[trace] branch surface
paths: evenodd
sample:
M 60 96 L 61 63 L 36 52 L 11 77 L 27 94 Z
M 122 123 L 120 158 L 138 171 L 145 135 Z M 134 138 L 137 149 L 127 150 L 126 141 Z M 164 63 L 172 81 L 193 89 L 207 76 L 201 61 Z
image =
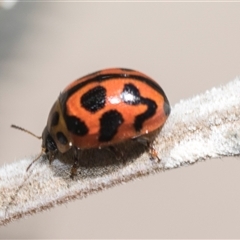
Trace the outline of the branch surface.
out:
M 74 199 L 79 199 L 88 196 L 88 195 L 140 177 L 190 164 L 207 159 L 226 156 L 235 156 L 240 154 L 240 81 L 238 78 L 224 86 L 208 91 L 191 99 L 181 101 L 173 107 L 172 111 L 170 116 L 156 140 L 156 149 L 161 160 L 161 162 L 150 160 L 147 151 L 132 161 L 120 162 L 118 164 L 98 165 L 90 167 L 80 167 L 80 176 L 73 180 L 69 178 L 71 164 L 55 159 L 51 165 L 43 158 L 38 161 L 26 173 L 26 169 L 35 157 L 24 159 L 11 164 L 4 166 L 0 169 L 0 225 L 6 224 L 16 219 L 39 212 L 70 201 Z M 101 158 L 101 156 L 96 154 L 92 153 L 92 158 Z

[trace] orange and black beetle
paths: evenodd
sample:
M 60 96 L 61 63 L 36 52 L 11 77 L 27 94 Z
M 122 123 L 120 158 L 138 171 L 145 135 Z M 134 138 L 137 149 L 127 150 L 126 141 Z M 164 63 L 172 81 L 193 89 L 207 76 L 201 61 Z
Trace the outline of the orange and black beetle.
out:
M 155 81 L 144 74 L 133 70 L 121 68 L 113 68 L 95 72 L 78 79 L 65 88 L 53 106 L 50 112 L 47 123 L 42 135 L 42 148 L 50 160 L 54 159 L 56 153 L 64 153 L 72 149 L 76 152 L 75 157 L 75 161 L 71 175 L 74 175 L 77 162 L 77 152 L 87 149 L 113 146 L 126 140 L 140 138 L 146 139 L 149 134 L 161 128 L 167 119 L 170 113 L 170 104 L 163 90 Z

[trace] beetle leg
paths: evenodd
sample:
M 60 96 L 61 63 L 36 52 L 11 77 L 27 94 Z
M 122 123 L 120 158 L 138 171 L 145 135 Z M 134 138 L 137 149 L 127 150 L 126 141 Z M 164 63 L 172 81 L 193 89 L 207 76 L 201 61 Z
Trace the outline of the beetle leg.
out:
M 79 153 L 80 151 L 76 148 L 74 148 L 74 155 L 73 159 L 74 157 L 74 162 L 72 166 L 70 174 L 70 178 L 72 178 L 73 180 L 74 176 L 77 176 L 77 171 L 79 167 Z
M 53 151 L 49 151 L 48 153 L 48 157 L 49 163 L 51 165 L 56 156 L 57 153 L 57 149 Z
M 149 138 L 145 136 L 141 136 L 135 139 L 136 140 L 140 143 L 144 145 L 146 147 L 147 147 L 149 154 L 151 159 L 157 159 L 158 163 L 159 162 L 162 160 L 159 157 L 154 145 L 154 142 L 149 140 Z
M 157 162 L 161 162 L 161 159 L 160 159 L 156 150 L 153 143 L 150 143 L 149 146 L 149 153 L 152 159 L 157 159 Z

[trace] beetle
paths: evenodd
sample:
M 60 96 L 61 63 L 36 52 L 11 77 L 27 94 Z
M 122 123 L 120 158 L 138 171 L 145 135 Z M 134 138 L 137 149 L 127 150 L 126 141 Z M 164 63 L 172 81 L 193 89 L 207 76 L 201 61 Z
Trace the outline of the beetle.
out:
M 152 135 L 156 135 L 160 130 L 166 121 L 171 111 L 170 105 L 165 93 L 158 83 L 146 75 L 138 71 L 124 68 L 111 68 L 94 72 L 78 79 L 69 84 L 63 91 L 53 105 L 48 116 L 47 124 L 43 131 L 42 136 L 42 150 L 41 156 L 44 152 L 51 163 L 58 153 L 63 154 L 70 151 L 74 151 L 74 162 L 71 172 L 71 177 L 77 174 L 79 158 L 79 152 L 89 149 L 107 147 L 113 147 L 129 139 L 136 140 L 143 143 L 149 147 L 151 157 L 159 158 L 152 144 Z M 35 135 L 15 125 L 11 126 Z

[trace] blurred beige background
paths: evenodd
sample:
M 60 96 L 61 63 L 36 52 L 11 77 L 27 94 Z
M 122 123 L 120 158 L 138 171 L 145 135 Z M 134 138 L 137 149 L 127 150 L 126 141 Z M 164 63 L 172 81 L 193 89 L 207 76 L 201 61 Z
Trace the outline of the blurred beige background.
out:
M 158 81 L 165 91 L 172 105 L 183 99 L 191 97 L 208 89 L 228 82 L 240 74 L 240 3 L 66 3 L 50 3 L 18 3 L 10 10 L 0 10 L 0 164 L 4 165 L 39 152 L 41 142 L 28 135 L 10 128 L 10 124 L 14 123 L 40 135 L 46 123 L 50 108 L 62 89 L 74 79 L 97 70 L 110 67 L 125 67 L 140 70 Z M 111 189 L 45 212 L 12 223 L 0 229 L 0 238 L 240 238 L 240 192 L 239 188 L 240 176 L 239 172 L 240 164 L 239 158 L 225 158 L 207 161 L 152 176 Z

